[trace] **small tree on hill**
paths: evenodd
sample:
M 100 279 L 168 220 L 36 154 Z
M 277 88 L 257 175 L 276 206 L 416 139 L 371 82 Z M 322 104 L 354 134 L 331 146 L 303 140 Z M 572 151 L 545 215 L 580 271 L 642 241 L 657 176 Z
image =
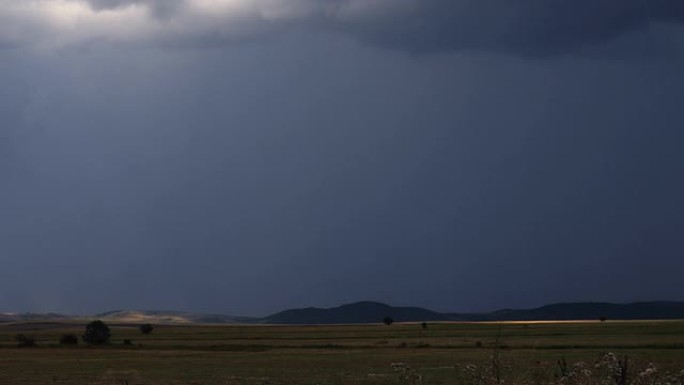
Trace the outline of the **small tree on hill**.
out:
M 97 320 L 87 324 L 85 332 L 82 338 L 84 342 L 95 345 L 108 343 L 111 337 L 111 333 L 109 328 L 103 321 Z
M 143 324 L 139 326 L 139 329 L 142 334 L 150 334 L 154 329 L 154 328 L 151 324 L 147 323 L 149 324 Z
M 382 321 L 384 324 L 388 326 L 395 322 L 394 321 L 391 317 L 384 317 Z

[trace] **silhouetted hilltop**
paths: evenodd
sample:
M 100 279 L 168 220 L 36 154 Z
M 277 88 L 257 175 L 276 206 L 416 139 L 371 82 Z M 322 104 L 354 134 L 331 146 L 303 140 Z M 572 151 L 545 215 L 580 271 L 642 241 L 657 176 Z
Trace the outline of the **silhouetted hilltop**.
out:
M 627 304 L 595 303 L 591 302 L 554 304 L 532 309 L 507 309 L 486 313 L 441 313 L 417 307 L 393 307 L 385 304 L 374 302 L 359 302 L 329 309 L 313 308 L 294 309 L 283 311 L 262 319 L 257 322 L 273 324 L 323 324 L 346 323 L 376 323 L 381 322 L 382 318 L 388 316 L 399 322 L 444 321 L 551 321 L 574 320 L 597 320 L 603 318 L 613 320 L 684 319 L 684 302 L 644 302 Z
M 642 302 L 627 304 L 619 304 L 594 302 L 553 304 L 534 309 L 514 310 L 507 309 L 490 313 L 468 314 L 457 314 L 458 318 L 475 321 L 513 321 L 536 320 L 542 321 L 565 320 L 596 320 L 602 317 L 611 320 L 636 320 L 659 319 L 684 319 L 684 302 L 660 302 Z
M 328 309 L 324 309 L 311 307 L 307 308 L 286 310 L 260 320 L 261 323 L 274 324 L 335 324 L 358 323 L 378 323 L 385 317 L 390 317 L 396 322 L 412 322 L 430 320 L 451 320 L 452 316 L 417 307 L 395 307 L 376 302 L 364 301 Z

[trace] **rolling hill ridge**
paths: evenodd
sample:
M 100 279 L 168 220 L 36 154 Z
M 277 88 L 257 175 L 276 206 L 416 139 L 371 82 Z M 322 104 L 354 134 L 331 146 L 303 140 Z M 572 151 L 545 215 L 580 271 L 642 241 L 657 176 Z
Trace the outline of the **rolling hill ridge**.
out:
M 486 313 L 441 313 L 417 307 L 393 307 L 385 304 L 373 302 L 361 302 L 328 309 L 312 308 L 295 309 L 287 310 L 259 320 L 260 323 L 279 324 L 321 324 L 344 323 L 377 323 L 387 316 L 398 322 L 442 321 L 558 321 L 581 320 L 597 320 L 601 318 L 616 320 L 682 319 L 684 319 L 684 302 L 662 302 L 643 302 L 627 304 L 599 303 L 590 302 L 554 304 L 532 309 L 525 309 L 517 310 L 507 309 Z
M 328 309 L 317 308 L 289 309 L 259 320 L 260 323 L 275 324 L 338 324 L 361 323 L 378 323 L 385 317 L 391 317 L 397 322 L 444 321 L 452 320 L 452 316 L 417 307 L 395 307 L 381 303 L 368 301 L 364 301 Z
M 531 309 L 505 309 L 492 312 L 478 313 L 442 313 L 419 307 L 397 307 L 377 302 L 363 301 L 330 308 L 318 308 L 312 307 L 286 310 L 261 318 L 175 311 L 142 311 L 120 310 L 86 316 L 71 316 L 53 313 L 0 313 L 0 323 L 19 322 L 64 322 L 97 318 L 108 322 L 133 324 L 146 323 L 169 324 L 354 324 L 380 323 L 384 317 L 390 317 L 396 322 L 451 321 L 471 322 L 490 321 L 551 321 L 596 320 L 603 318 L 610 320 L 659 320 L 684 319 L 684 302 L 670 302 L 664 301 L 621 304 L 594 302 L 568 303 L 554 304 Z

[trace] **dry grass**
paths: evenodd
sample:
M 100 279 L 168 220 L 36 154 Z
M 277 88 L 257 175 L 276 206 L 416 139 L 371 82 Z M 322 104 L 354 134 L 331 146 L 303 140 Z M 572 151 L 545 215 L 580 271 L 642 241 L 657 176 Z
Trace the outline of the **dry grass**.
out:
M 567 373 L 591 367 L 592 377 L 582 379 L 589 384 L 606 380 L 595 366 L 609 352 L 630 357 L 630 374 L 636 376 L 654 364 L 661 379 L 684 368 L 684 321 L 653 322 L 562 323 L 556 324 L 467 324 L 451 323 L 430 324 L 426 330 L 419 324 L 324 326 L 251 326 L 229 325 L 157 326 L 151 335 L 141 335 L 136 325 L 112 325 L 113 345 L 103 348 L 58 346 L 59 338 L 65 334 L 82 334 L 83 325 L 57 324 L 0 324 L 0 385 L 28 384 L 120 385 L 127 381 L 128 385 L 311 384 L 399 384 L 403 380 L 421 381 L 424 385 L 493 383 L 493 353 L 497 354 L 498 375 L 504 383 L 556 384 L 559 379 L 559 360 L 565 359 Z M 19 333 L 35 336 L 38 348 L 16 349 L 13 337 Z M 121 344 L 126 339 L 133 340 L 134 346 L 126 347 Z M 579 376 L 566 376 L 565 383 L 577 380 Z M 398 362 L 406 366 L 402 371 L 396 371 Z M 501 332 L 496 350 L 499 327 Z M 661 384 L 653 379 L 651 385 Z

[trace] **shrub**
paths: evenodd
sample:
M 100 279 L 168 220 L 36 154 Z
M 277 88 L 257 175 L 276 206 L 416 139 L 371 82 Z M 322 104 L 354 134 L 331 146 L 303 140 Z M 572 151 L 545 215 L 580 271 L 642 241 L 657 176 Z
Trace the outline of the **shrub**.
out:
M 111 333 L 109 328 L 103 321 L 97 320 L 87 324 L 85 332 L 82 337 L 83 341 L 89 344 L 96 345 L 103 344 L 107 344 L 111 337 Z
M 17 343 L 17 347 L 32 347 L 36 346 L 35 339 L 33 336 L 28 336 L 23 334 L 19 334 L 15 336 L 15 340 Z
M 154 327 L 150 324 L 143 324 L 139 326 L 139 329 L 142 334 L 150 334 L 154 329 Z
M 402 384 L 413 385 L 423 385 L 422 376 L 413 369 L 404 363 L 392 363 L 391 367 L 400 377 L 400 381 Z
M 392 324 L 395 321 L 390 317 L 384 317 L 382 321 L 384 324 L 388 326 Z
M 66 334 L 61 337 L 59 343 L 63 345 L 77 345 L 78 343 L 78 338 L 76 335 L 70 334 Z

